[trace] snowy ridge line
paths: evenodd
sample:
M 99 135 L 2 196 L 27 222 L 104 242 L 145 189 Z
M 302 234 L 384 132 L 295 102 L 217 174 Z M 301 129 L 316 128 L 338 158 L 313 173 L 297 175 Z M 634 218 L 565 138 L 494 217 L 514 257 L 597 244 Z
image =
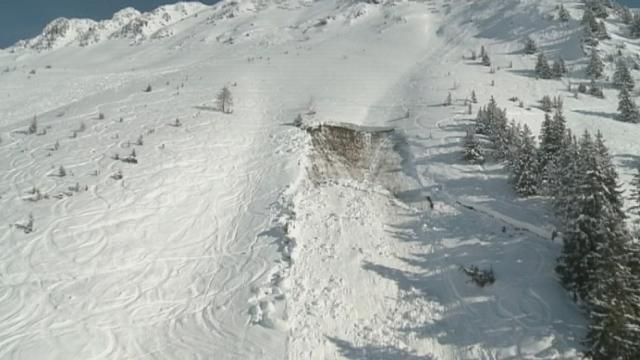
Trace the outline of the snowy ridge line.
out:
M 131 7 L 123 9 L 115 13 L 112 18 L 100 21 L 89 19 L 66 18 L 62 17 L 55 19 L 45 26 L 41 34 L 33 38 L 19 41 L 10 48 L 14 49 L 25 48 L 39 51 L 48 50 L 71 45 L 76 45 L 84 47 L 96 44 L 109 39 L 132 39 L 134 44 L 149 39 L 157 39 L 172 36 L 173 32 L 169 27 L 193 15 L 211 8 L 206 5 L 196 1 L 191 1 L 159 6 L 153 10 L 146 12 L 141 12 Z

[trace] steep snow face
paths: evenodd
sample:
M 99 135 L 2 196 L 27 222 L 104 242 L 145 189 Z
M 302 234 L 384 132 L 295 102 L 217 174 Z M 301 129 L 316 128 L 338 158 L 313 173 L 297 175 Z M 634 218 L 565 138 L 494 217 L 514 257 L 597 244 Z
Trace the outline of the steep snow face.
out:
M 564 95 L 568 123 L 575 131 L 602 129 L 625 181 L 637 159 L 638 126 L 615 121 L 616 93 L 605 88 L 606 98 L 570 97 L 562 80 L 536 80 L 532 74 L 535 57 L 521 54 L 523 36 L 532 36 L 550 57 L 564 56 L 573 82 L 584 82 L 579 20 L 580 1 L 566 3 L 575 20 L 562 24 L 551 19 L 556 0 L 405 1 L 303 0 L 236 0 L 210 6 L 185 2 L 142 14 L 129 7 L 102 22 L 61 19 L 50 24 L 42 35 L 0 55 L 0 359 L 54 358 L 289 359 L 377 358 L 382 359 L 578 359 L 585 320 L 555 279 L 553 267 L 561 245 L 548 239 L 555 225 L 543 199 L 516 199 L 501 164 L 469 165 L 462 162 L 461 139 L 471 122 L 467 101 L 473 89 L 482 105 L 493 95 L 510 116 L 537 130 L 545 116 L 537 102 L 544 95 Z M 471 284 L 458 267 L 471 264 L 496 270 L 496 284 L 481 289 Z M 226 85 L 235 97 L 233 114 L 216 112 L 215 94 Z M 468 59 L 483 46 L 491 54 L 493 69 Z M 622 31 L 599 49 L 611 52 Z M 624 55 L 633 56 L 639 49 L 629 42 Z M 36 135 L 25 131 L 36 115 Z M 324 133 L 312 130 L 329 122 Z M 451 106 L 441 105 L 451 93 Z
M 183 2 L 175 4 L 162 6 L 150 12 L 141 13 L 133 8 L 127 8 L 118 12 L 110 19 L 98 22 L 86 19 L 73 19 L 59 18 L 47 25 L 41 34 L 32 39 L 18 42 L 14 47 L 32 49 L 42 51 L 67 46 L 88 46 L 106 39 L 119 39 L 123 38 L 132 40 L 136 43 L 150 38 L 157 33 L 166 35 L 171 33 L 167 27 L 208 8 L 206 5 L 196 2 Z

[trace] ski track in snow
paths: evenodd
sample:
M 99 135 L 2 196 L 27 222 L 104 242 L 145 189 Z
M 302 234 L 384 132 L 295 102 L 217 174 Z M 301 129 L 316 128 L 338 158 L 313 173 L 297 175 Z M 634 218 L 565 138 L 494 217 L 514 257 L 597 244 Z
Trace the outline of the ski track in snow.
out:
M 83 174 L 93 167 L 100 172 L 87 192 L 60 199 L 40 200 L 51 213 L 51 222 L 44 221 L 36 214 L 37 235 L 29 240 L 17 239 L 3 258 L 2 273 L 13 273 L 4 282 L 1 357 L 18 358 L 44 355 L 47 348 L 55 358 L 67 353 L 86 358 L 119 358 L 125 356 L 183 358 L 188 354 L 213 352 L 225 344 L 230 357 L 240 356 L 248 345 L 233 328 L 245 328 L 247 303 L 238 302 L 238 295 L 249 290 L 272 265 L 262 249 L 268 246 L 244 230 L 262 224 L 272 191 L 261 187 L 268 170 L 259 165 L 271 153 L 256 153 L 253 149 L 266 147 L 273 137 L 261 121 L 228 127 L 228 120 L 218 116 L 182 120 L 185 126 L 174 129 L 159 121 L 136 129 L 134 109 L 154 104 L 136 95 L 113 103 L 102 102 L 98 107 L 111 109 L 127 103 L 127 110 L 118 112 L 130 125 L 121 125 L 112 119 L 95 122 L 86 118 L 98 112 L 92 109 L 77 116 L 88 124 L 86 131 L 78 134 L 77 141 L 118 142 L 102 154 L 95 154 L 96 147 L 85 153 L 68 154 L 63 164 L 74 179 L 52 177 L 41 171 L 42 156 L 32 156 L 40 148 L 13 159 L 3 180 L 21 195 L 33 183 L 51 195 L 76 181 L 89 181 Z M 145 134 L 147 145 L 135 146 L 141 164 L 127 165 L 107 158 L 113 152 L 130 151 L 138 133 Z M 116 169 L 123 169 L 125 180 L 116 181 L 109 178 Z M 280 116 L 264 111 L 256 113 L 256 119 L 268 119 Z M 61 139 L 61 151 L 74 151 L 70 140 Z M 157 135 L 163 137 L 164 150 L 158 151 Z M 265 101 L 259 98 L 251 107 L 257 110 Z M 173 140 L 169 132 L 186 134 Z M 217 138 L 221 130 L 226 127 L 225 138 Z M 46 179 L 46 187 L 37 181 L 38 177 Z M 88 338 L 72 339 L 83 332 Z M 154 185 L 148 188 L 141 185 L 149 181 Z M 149 125 L 156 131 L 146 134 Z M 111 134 L 123 134 L 117 140 Z

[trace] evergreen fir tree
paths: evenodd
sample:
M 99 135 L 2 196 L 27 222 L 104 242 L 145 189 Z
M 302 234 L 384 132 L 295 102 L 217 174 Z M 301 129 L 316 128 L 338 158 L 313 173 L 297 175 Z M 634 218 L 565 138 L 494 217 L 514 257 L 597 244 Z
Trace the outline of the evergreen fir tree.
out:
M 591 170 L 587 175 L 588 179 L 599 181 L 604 191 L 600 194 L 603 208 L 598 219 L 600 227 L 595 234 L 590 234 L 595 241 L 593 250 L 586 255 L 583 262 L 589 266 L 590 276 L 594 283 L 586 287 L 590 291 L 585 297 L 589 306 L 590 323 L 587 343 L 591 349 L 587 353 L 594 359 L 633 359 L 640 355 L 640 311 L 640 291 L 638 274 L 632 268 L 639 263 L 637 247 L 631 244 L 631 238 L 625 226 L 622 193 L 619 188 L 617 174 L 601 133 L 597 133 L 594 143 L 595 165 L 591 165 Z
M 604 98 L 604 94 L 602 88 L 598 85 L 594 79 L 591 79 L 590 86 L 588 90 L 588 93 L 593 96 L 600 98 Z
M 582 299 L 589 300 L 601 282 L 597 275 L 598 271 L 602 270 L 604 249 L 624 244 L 628 236 L 625 228 L 621 194 L 617 181 L 617 176 L 602 137 L 598 135 L 595 141 L 586 131 L 580 141 L 578 164 L 578 173 L 573 204 L 574 209 L 569 215 L 569 224 L 565 234 L 562 255 L 559 261 L 559 269 L 565 286 L 579 295 Z
M 596 49 L 592 49 L 591 55 L 586 70 L 586 74 L 592 78 L 600 78 L 603 74 L 604 68 L 604 64 L 601 59 Z
M 627 217 L 623 211 L 624 207 L 622 193 L 618 180 L 618 175 L 613 160 L 605 143 L 604 137 L 600 131 L 597 131 L 594 140 L 594 150 L 601 169 L 604 175 L 604 184 L 607 190 L 605 196 L 611 208 L 611 215 L 621 222 Z
M 537 45 L 535 41 L 531 38 L 530 37 L 526 37 L 524 41 L 524 48 L 523 50 L 525 54 L 530 54 L 528 55 L 535 54 L 537 51 Z
M 619 106 L 618 104 L 619 117 L 621 121 L 633 123 L 640 123 L 640 112 L 635 102 L 632 98 L 627 88 L 626 87 L 622 87 L 619 94 Z
M 552 101 L 552 107 L 555 109 L 562 111 L 563 107 L 563 101 L 561 97 L 559 96 L 555 96 Z
M 605 201 L 602 197 L 604 188 L 598 178 L 601 174 L 596 167 L 592 137 L 586 131 L 580 141 L 579 147 L 578 170 L 578 178 L 575 183 L 574 211 L 569 214 L 567 229 L 565 231 L 562 252 L 558 262 L 558 270 L 564 285 L 575 294 L 579 294 L 583 300 L 587 297 L 591 289 L 587 288 L 595 283 L 590 276 L 595 264 L 584 263 L 586 259 L 593 260 L 588 255 L 595 250 L 595 245 L 598 241 L 592 237 L 597 236 L 600 226 L 599 217 L 603 211 L 602 207 Z
M 563 70 L 563 66 L 560 62 L 559 60 L 555 60 L 553 63 L 552 67 L 551 72 L 553 78 L 561 78 L 564 73 Z
M 597 257 L 598 264 L 594 272 L 597 283 L 588 300 L 589 316 L 590 323 L 586 340 L 588 347 L 587 356 L 594 360 L 627 359 L 638 359 L 640 355 L 640 330 L 639 311 L 640 297 L 637 278 L 629 264 L 625 236 L 620 234 L 608 237 L 608 242 L 600 245 L 592 255 Z
M 634 14 L 633 15 L 633 19 L 629 29 L 631 37 L 635 38 L 639 38 L 640 36 L 640 13 L 636 13 Z
M 587 8 L 592 12 L 594 17 L 601 18 L 607 18 L 609 14 L 606 5 L 601 1 L 603 0 L 587 0 L 585 6 Z
M 565 60 L 561 57 L 558 60 L 559 66 L 560 64 L 560 68 L 561 74 L 563 74 L 564 75 L 568 73 Z
M 525 123 L 521 137 L 522 143 L 518 151 L 513 169 L 514 175 L 513 181 L 516 192 L 520 195 L 525 197 L 535 195 L 537 194 L 537 190 L 538 176 L 537 171 L 538 167 L 537 160 L 535 142 L 534 138 L 528 126 Z
M 564 134 L 562 143 L 560 148 L 553 159 L 550 169 L 550 174 L 548 181 L 547 189 L 552 198 L 555 211 L 559 218 L 566 223 L 574 218 L 575 210 L 573 204 L 577 195 L 575 189 L 577 188 L 578 168 L 578 162 L 579 152 L 577 142 L 569 129 L 567 129 Z
M 552 134 L 553 126 L 551 117 L 548 113 L 544 113 L 544 120 L 541 126 L 539 138 L 540 142 L 540 146 L 538 150 L 538 162 L 540 178 L 539 184 L 541 189 L 545 189 L 547 186 L 549 174 L 547 168 L 552 162 L 554 156 Z
M 447 98 L 445 100 L 444 104 L 445 106 L 449 106 L 452 105 L 453 100 L 452 99 L 452 94 L 450 93 L 448 93 Z
M 585 7 L 581 21 L 583 25 L 592 27 L 592 23 L 596 22 L 595 16 L 592 10 L 589 6 L 585 6 Z
M 553 104 L 551 99 L 548 95 L 544 95 L 540 102 L 542 110 L 547 113 L 551 112 L 553 108 Z
M 468 128 L 464 140 L 464 160 L 470 163 L 475 164 L 480 164 L 484 163 L 484 156 L 482 151 L 481 146 L 475 134 L 475 130 L 472 128 Z
M 638 167 L 635 173 L 631 182 L 631 192 L 630 196 L 631 206 L 630 205 L 629 210 L 633 215 L 637 216 L 636 222 L 640 222 L 640 167 Z
M 603 21 L 599 21 L 598 23 L 597 21 L 597 27 L 595 32 L 594 32 L 598 39 L 602 40 L 605 39 L 610 39 L 610 37 L 608 34 L 605 23 Z
M 471 95 L 471 102 L 475 104 L 477 103 L 477 99 L 475 90 L 472 90 Z
M 590 26 L 584 26 L 583 29 L 582 39 L 585 44 L 586 45 L 594 47 L 598 45 L 598 41 L 593 31 Z
M 613 82 L 616 87 L 620 89 L 623 87 L 626 87 L 628 91 L 632 91 L 635 86 L 635 83 L 633 79 L 625 61 L 623 60 L 619 60 L 616 65 L 616 69 L 613 76 Z
M 569 13 L 563 5 L 561 4 L 558 9 L 558 17 L 561 22 L 567 22 L 571 20 L 571 17 Z
M 620 10 L 620 16 L 623 23 L 627 25 L 631 25 L 633 21 L 633 14 L 628 7 L 624 6 L 622 6 Z
M 587 87 L 584 83 L 580 83 L 578 86 L 577 92 L 578 91 L 580 93 L 587 93 Z
M 34 116 L 27 130 L 28 134 L 36 134 L 38 130 L 38 125 L 37 118 L 38 117 Z
M 553 193 L 552 186 L 554 174 L 554 166 L 556 159 L 560 156 L 565 146 L 566 121 L 562 112 L 562 107 L 559 105 L 552 119 L 549 114 L 545 114 L 545 119 L 543 122 L 540 135 L 540 146 L 538 152 L 538 160 L 540 179 L 540 189 L 547 193 Z
M 233 112 L 233 98 L 231 92 L 227 86 L 224 86 L 218 94 L 216 98 L 218 109 L 225 114 L 229 114 Z
M 506 138 L 507 147 L 506 156 L 507 165 L 512 172 L 514 170 L 517 163 L 517 157 L 518 151 L 522 144 L 522 128 L 520 123 L 516 124 L 515 120 L 512 120 L 507 129 Z
M 481 61 L 482 65 L 487 66 L 491 66 L 491 61 L 489 56 L 487 52 L 486 51 L 482 54 L 481 59 Z
M 552 71 L 550 67 L 547 59 L 545 55 L 541 52 L 538 56 L 537 61 L 535 68 L 535 72 L 538 77 L 544 79 L 550 79 L 552 76 Z

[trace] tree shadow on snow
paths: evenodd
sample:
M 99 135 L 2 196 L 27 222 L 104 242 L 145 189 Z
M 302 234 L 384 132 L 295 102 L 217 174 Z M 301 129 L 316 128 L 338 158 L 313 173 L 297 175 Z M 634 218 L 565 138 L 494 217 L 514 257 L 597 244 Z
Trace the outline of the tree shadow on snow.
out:
M 399 268 L 368 262 L 363 263 L 363 269 L 374 272 L 381 277 L 395 282 L 409 303 L 419 297 L 437 304 L 438 311 L 428 321 L 396 329 L 423 338 L 435 338 L 440 343 L 462 348 L 480 346 L 485 349 L 501 349 L 529 345 L 548 346 L 535 351 L 536 356 L 548 356 L 581 347 L 579 343 L 584 327 L 578 310 L 559 283 L 553 280 L 555 261 L 559 245 L 537 237 L 526 231 L 467 209 L 439 216 L 427 212 L 420 214 L 405 214 L 406 222 L 389 225 L 389 233 L 399 241 L 430 245 L 432 250 L 398 258 L 407 265 Z M 497 282 L 481 289 L 471 282 L 459 267 L 470 265 L 494 269 Z M 548 298 L 557 300 L 548 304 Z
M 640 156 L 633 154 L 616 154 L 618 155 L 614 155 L 614 159 L 620 164 L 620 166 L 632 169 L 635 173 L 636 169 L 640 169 Z
M 574 112 L 584 115 L 594 116 L 607 118 L 615 120 L 618 120 L 618 114 L 614 113 L 602 112 L 598 111 L 580 110 L 571 110 Z
M 328 337 L 326 338 L 337 347 L 340 354 L 346 358 L 360 360 L 435 360 L 435 357 L 429 355 L 421 356 L 403 349 L 391 346 L 386 346 L 370 345 L 358 346 L 347 341 L 332 337 Z
M 461 350 L 466 358 L 478 358 L 482 350 L 499 353 L 502 359 L 518 359 L 527 356 L 545 358 L 574 356 L 572 350 L 581 348 L 580 340 L 584 333 L 584 320 L 579 310 L 557 279 L 554 268 L 561 244 L 535 234 L 552 229 L 554 220 L 546 199 L 539 197 L 519 199 L 514 192 L 506 171 L 498 164 L 489 162 L 483 166 L 464 164 L 459 136 L 466 129 L 463 123 L 446 123 L 441 126 L 443 143 L 431 145 L 410 142 L 423 156 L 411 160 L 418 172 L 433 180 L 433 185 L 394 194 L 406 204 L 421 198 L 421 194 L 431 194 L 436 209 L 417 213 L 412 211 L 400 214 L 402 221 L 387 225 L 386 232 L 399 241 L 412 243 L 423 252 L 416 252 L 397 258 L 404 266 L 391 266 L 386 263 L 364 262 L 362 268 L 397 284 L 403 301 L 409 302 L 409 308 L 419 309 L 426 303 L 430 304 L 424 311 L 428 314 L 413 321 L 405 319 L 398 331 L 406 333 L 408 337 L 429 338 Z M 471 265 L 494 270 L 497 282 L 482 288 L 472 283 L 459 267 Z M 353 358 L 363 358 L 359 349 L 351 347 Z
M 220 110 L 216 107 L 211 106 L 206 106 L 198 105 L 192 107 L 198 110 L 214 112 L 220 112 Z
M 508 69 L 507 71 L 513 74 L 517 75 L 532 78 L 537 78 L 535 70 L 529 69 Z
M 480 31 L 477 37 L 501 40 L 506 42 L 523 41 L 526 37 L 544 30 L 548 31 L 552 30 L 557 37 L 553 39 L 553 45 L 544 46 L 542 49 L 550 58 L 561 57 L 568 61 L 582 57 L 582 51 L 580 44 L 581 28 L 578 21 L 572 21 L 568 23 L 548 22 L 545 12 L 540 10 L 537 3 L 525 4 L 519 1 L 509 1 L 501 4 L 495 4 L 499 6 L 491 17 L 479 18 L 474 22 Z M 477 2 L 470 5 L 466 10 L 471 14 L 481 14 L 484 10 L 485 3 Z

